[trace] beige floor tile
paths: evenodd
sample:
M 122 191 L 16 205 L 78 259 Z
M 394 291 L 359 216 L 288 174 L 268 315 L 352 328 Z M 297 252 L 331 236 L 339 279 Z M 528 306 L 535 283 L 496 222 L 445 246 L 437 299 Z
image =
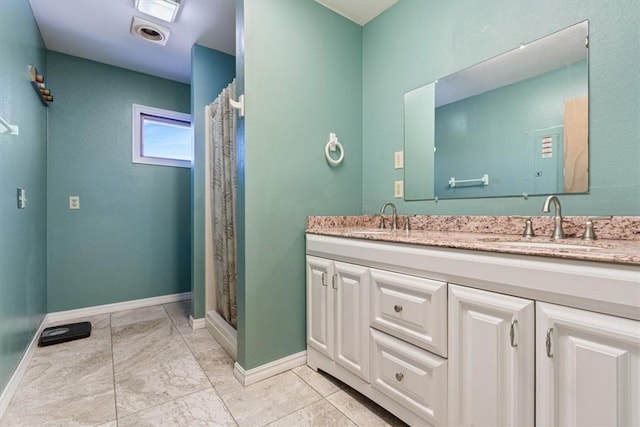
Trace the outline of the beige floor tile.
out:
M 203 353 L 215 348 L 222 348 L 220 344 L 215 340 L 211 334 L 207 329 L 202 328 L 195 330 L 191 330 L 187 333 L 180 331 L 184 338 L 187 343 L 194 353 Z
M 191 311 L 191 305 L 189 300 L 185 300 L 175 303 L 165 304 L 164 307 L 167 313 L 177 328 L 181 333 L 187 333 L 193 331 L 189 323 L 189 318 Z
M 165 427 L 202 426 L 233 426 L 237 425 L 217 394 L 212 388 L 206 389 L 135 414 L 120 419 L 117 427 L 152 427 L 161 426 Z
M 93 357 L 92 361 L 101 360 L 99 364 L 92 365 L 85 361 L 82 366 L 73 368 L 74 372 L 59 379 L 50 379 L 58 385 L 58 390 L 51 390 L 55 387 L 39 387 L 36 383 L 21 384 L 4 417 L 0 423 L 0 426 L 14 427 L 23 426 L 95 426 L 112 420 L 116 417 L 112 375 L 110 366 L 106 368 L 100 367 L 104 361 Z M 60 372 L 65 372 L 64 367 Z
M 293 369 L 293 372 L 299 376 L 320 394 L 325 397 L 336 392 L 342 388 L 343 384 L 338 380 L 320 371 L 316 372 L 307 365 L 302 365 Z
M 172 322 L 167 318 L 163 319 L 151 320 L 132 324 L 113 329 L 113 335 L 112 342 L 114 357 L 114 365 L 117 372 L 129 368 L 131 364 L 139 364 L 142 359 L 150 359 L 146 363 L 153 363 L 153 360 L 161 360 L 165 354 L 171 354 L 174 347 L 187 349 L 186 344 Z
M 222 347 L 215 340 L 206 329 L 200 329 L 187 334 L 183 334 L 184 339 L 212 384 L 215 386 L 225 381 L 234 380 L 233 373 L 234 362 Z
M 142 322 L 151 320 L 168 319 L 167 313 L 162 305 L 152 306 L 117 312 L 111 315 L 111 328 L 119 328 L 134 323 Z
M 188 324 L 189 302 L 179 302 L 165 305 L 125 311 L 76 320 L 92 322 L 92 334 L 89 338 L 37 349 L 4 417 L 0 422 L 0 427 L 43 426 L 95 426 L 99 427 L 223 425 L 264 426 L 270 423 L 274 426 L 403 426 L 402 422 L 358 393 L 324 373 L 314 371 L 305 365 L 244 388 L 233 376 L 233 361 L 205 329 L 193 331 Z M 115 422 L 117 404 L 119 424 Z
M 113 388 L 113 379 L 109 315 L 88 318 L 92 323 L 92 335 L 88 338 L 36 349 L 24 376 L 0 425 L 5 426 L 47 426 L 56 425 L 73 426 L 96 425 L 115 419 L 115 400 Z
M 364 396 L 349 387 L 345 387 L 345 389 L 339 391 L 327 397 L 328 401 L 359 426 L 373 427 L 402 426 L 406 426 L 406 424 L 393 415 Z
M 244 388 L 238 381 L 227 381 L 215 387 L 218 393 L 240 426 L 262 426 L 279 419 L 321 399 L 320 395 L 294 373 L 288 371 Z
M 300 427 L 353 427 L 357 426 L 343 414 L 327 401 L 324 399 L 299 410 L 270 424 L 269 427 L 289 427 L 293 426 Z
M 149 319 L 127 324 L 113 329 L 113 355 L 115 375 L 116 396 L 119 416 L 128 415 L 210 387 L 210 383 L 176 328 L 165 313 L 163 318 Z

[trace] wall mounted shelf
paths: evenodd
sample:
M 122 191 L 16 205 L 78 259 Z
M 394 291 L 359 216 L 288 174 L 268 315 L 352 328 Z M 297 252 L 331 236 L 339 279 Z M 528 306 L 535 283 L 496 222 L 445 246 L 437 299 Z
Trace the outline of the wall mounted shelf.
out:
M 53 97 L 50 90 L 46 88 L 45 78 L 43 74 L 39 73 L 36 67 L 29 65 L 29 75 L 31 83 L 39 98 L 44 106 L 49 106 L 49 103 L 53 102 Z

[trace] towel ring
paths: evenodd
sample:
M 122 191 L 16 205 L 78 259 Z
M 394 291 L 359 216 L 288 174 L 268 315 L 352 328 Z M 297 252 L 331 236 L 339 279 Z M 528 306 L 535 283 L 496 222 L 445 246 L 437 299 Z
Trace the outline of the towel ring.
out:
M 343 147 L 339 141 L 334 133 L 331 132 L 329 141 L 325 147 L 325 156 L 327 160 L 330 165 L 335 166 L 339 165 L 344 159 L 344 151 Z M 330 154 L 330 152 L 335 152 L 337 149 L 340 153 L 337 159 L 333 159 Z

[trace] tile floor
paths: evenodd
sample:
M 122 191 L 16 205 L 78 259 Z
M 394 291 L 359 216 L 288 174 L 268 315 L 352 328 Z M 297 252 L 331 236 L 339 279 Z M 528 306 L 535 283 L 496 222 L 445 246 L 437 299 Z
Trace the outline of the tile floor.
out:
M 90 338 L 37 349 L 17 391 L 0 423 L 1 427 L 28 426 L 98 426 L 102 427 L 159 426 L 398 426 L 405 424 L 369 400 L 343 384 L 306 366 L 302 366 L 244 388 L 233 376 L 233 361 L 205 329 L 192 331 L 188 323 L 189 302 L 180 302 L 80 319 L 92 322 L 92 334 Z

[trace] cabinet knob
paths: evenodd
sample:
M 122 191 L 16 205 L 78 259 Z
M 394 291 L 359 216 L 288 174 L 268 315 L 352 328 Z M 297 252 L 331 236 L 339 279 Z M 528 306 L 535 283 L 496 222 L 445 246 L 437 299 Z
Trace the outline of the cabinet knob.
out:
M 395 377 L 397 381 L 402 381 L 404 377 L 403 373 L 399 372 L 395 374 Z
M 394 308 L 395 312 L 400 313 L 403 309 L 404 308 L 400 305 L 394 305 Z

